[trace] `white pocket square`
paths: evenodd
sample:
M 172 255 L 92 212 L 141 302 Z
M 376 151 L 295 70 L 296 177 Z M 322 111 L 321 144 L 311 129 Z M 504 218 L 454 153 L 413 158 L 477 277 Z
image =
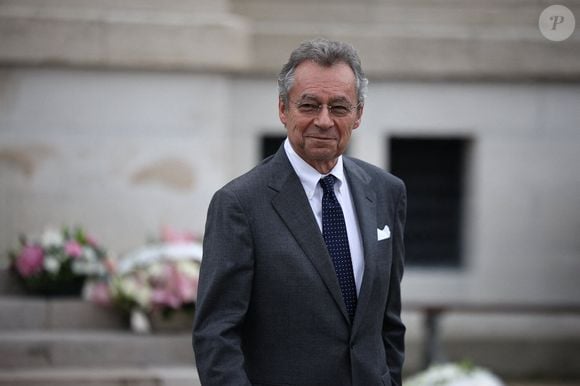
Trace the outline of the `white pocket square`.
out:
M 377 237 L 378 241 L 379 241 L 391 238 L 391 233 L 389 228 L 386 224 L 383 229 L 378 228 L 377 231 Z

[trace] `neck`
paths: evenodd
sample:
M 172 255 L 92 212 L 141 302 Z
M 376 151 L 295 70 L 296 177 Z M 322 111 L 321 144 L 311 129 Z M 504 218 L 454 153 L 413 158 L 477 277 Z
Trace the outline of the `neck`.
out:
M 329 173 L 336 166 L 338 159 L 333 159 L 335 160 L 325 161 L 307 161 L 309 165 L 313 167 L 315 169 L 320 173 L 325 175 Z

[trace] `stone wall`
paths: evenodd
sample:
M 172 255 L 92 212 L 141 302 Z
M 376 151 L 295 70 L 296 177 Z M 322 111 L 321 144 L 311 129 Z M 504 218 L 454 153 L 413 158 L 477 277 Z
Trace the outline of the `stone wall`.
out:
M 367 0 L 354 2 L 344 0 L 294 1 L 290 2 L 277 0 L 196 1 L 174 0 L 162 4 L 143 0 L 108 1 L 32 0 L 5 0 L 0 5 L 0 63 L 15 65 L 62 65 L 143 69 L 220 71 L 270 75 L 276 73 L 290 52 L 301 40 L 320 35 L 350 41 L 359 49 L 368 73 L 374 77 L 393 79 L 536 80 L 578 80 L 580 73 L 580 54 L 578 34 L 563 42 L 555 43 L 543 38 L 538 27 L 539 14 L 551 3 L 516 0 L 473 3 L 469 1 L 383 1 Z M 563 2 L 578 14 L 580 2 L 576 0 Z
M 548 3 L 510 0 L 475 3 L 468 1 L 302 1 L 291 2 L 258 0 L 214 1 L 154 1 L 4 0 L 0 6 L 0 251 L 15 245 L 19 232 L 38 233 L 47 225 L 82 224 L 118 254 L 140 245 L 166 224 L 202 234 L 206 208 L 213 192 L 227 181 L 258 163 L 261 134 L 284 132 L 276 113 L 276 73 L 298 41 L 318 34 L 348 40 L 358 47 L 372 82 L 362 125 L 354 134 L 351 154 L 386 168 L 388 155 L 385 143 L 390 136 L 464 136 L 471 139 L 466 218 L 466 267 L 457 271 L 408 269 L 403 290 L 408 300 L 440 300 L 550 302 L 578 301 L 580 286 L 574 275 L 580 271 L 580 174 L 574 170 L 579 163 L 580 129 L 580 51 L 578 33 L 560 44 L 543 39 L 537 27 L 539 13 Z M 530 333 L 555 324 L 563 335 L 579 337 L 579 324 L 566 317 L 515 323 Z M 460 319 L 451 323 L 453 334 L 473 331 L 477 326 Z M 494 334 L 511 323 L 502 320 L 483 329 Z M 579 1 L 566 3 L 580 17 Z

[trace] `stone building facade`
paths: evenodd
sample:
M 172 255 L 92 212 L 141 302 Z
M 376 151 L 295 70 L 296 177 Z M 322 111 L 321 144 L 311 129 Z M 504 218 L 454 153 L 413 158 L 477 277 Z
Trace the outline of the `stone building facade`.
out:
M 407 268 L 403 294 L 408 302 L 575 303 L 580 297 L 580 173 L 576 170 L 580 162 L 580 36 L 577 31 L 566 41 L 554 42 L 543 37 L 537 24 L 540 13 L 551 3 L 540 1 L 386 1 L 176 0 L 160 2 L 148 0 L 0 0 L 0 250 L 13 246 L 20 232 L 39 232 L 47 225 L 82 224 L 113 250 L 122 253 L 141 244 L 164 224 L 202 234 L 206 208 L 213 192 L 230 179 L 254 166 L 264 155 L 262 145 L 285 134 L 277 116 L 276 74 L 293 48 L 304 39 L 321 36 L 349 41 L 358 48 L 371 83 L 362 125 L 355 133 L 348 153 L 389 169 L 397 147 L 406 141 L 451 142 L 460 158 L 459 180 L 461 205 L 456 213 L 460 231 L 456 236 L 458 261 L 440 268 L 418 263 Z M 578 316 L 501 315 L 482 318 L 476 315 L 450 315 L 444 329 L 444 336 L 511 336 L 580 337 Z M 580 18 L 580 1 L 563 2 Z M 421 318 L 408 314 L 412 335 Z M 415 158 L 428 164 L 431 160 L 418 149 Z

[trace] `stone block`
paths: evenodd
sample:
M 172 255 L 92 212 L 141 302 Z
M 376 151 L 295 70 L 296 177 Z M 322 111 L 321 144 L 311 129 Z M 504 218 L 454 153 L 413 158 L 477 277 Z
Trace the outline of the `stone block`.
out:
M 161 368 L 150 367 L 146 368 L 112 368 L 102 369 L 80 368 L 18 370 L 14 371 L 0 371 L 0 386 L 76 386 L 80 385 L 95 386 L 201 386 L 196 371 L 195 367 L 173 367 Z
M 249 30 L 243 18 L 226 12 L 223 6 L 202 8 L 190 7 L 184 2 L 166 7 L 143 6 L 143 2 L 127 1 L 121 4 L 109 3 L 81 3 L 57 1 L 46 7 L 43 2 L 33 1 L 21 2 L 7 1 L 0 5 L 0 63 L 61 64 L 80 66 L 95 66 L 163 69 L 216 69 L 227 71 L 238 69 L 247 65 L 249 60 Z
M 46 328 L 47 324 L 48 307 L 48 303 L 41 299 L 31 299 L 23 297 L 0 297 L 0 331 L 15 330 L 37 330 Z
M 89 302 L 80 300 L 55 300 L 49 302 L 48 309 L 49 312 L 47 328 L 53 330 L 94 330 L 109 329 L 121 330 L 129 328 L 127 322 L 121 312 L 117 310 L 93 304 Z
M 468 360 L 477 365 L 488 368 L 504 379 L 547 379 L 576 380 L 580 378 L 580 339 L 547 339 L 539 338 L 535 340 L 525 339 L 480 339 L 451 340 L 444 342 L 446 357 L 454 361 Z
M 139 335 L 129 332 L 1 332 L 0 336 L 0 369 L 6 370 L 25 369 L 42 369 L 67 367 L 91 368 L 96 369 L 110 367 L 186 366 L 193 365 L 194 361 L 190 334 L 154 335 Z
M 0 330 L 9 331 L 40 330 L 119 330 L 128 329 L 127 324 L 120 312 L 111 308 L 104 307 L 79 299 L 71 299 L 61 298 L 47 299 L 40 297 L 22 296 L 0 297 Z

